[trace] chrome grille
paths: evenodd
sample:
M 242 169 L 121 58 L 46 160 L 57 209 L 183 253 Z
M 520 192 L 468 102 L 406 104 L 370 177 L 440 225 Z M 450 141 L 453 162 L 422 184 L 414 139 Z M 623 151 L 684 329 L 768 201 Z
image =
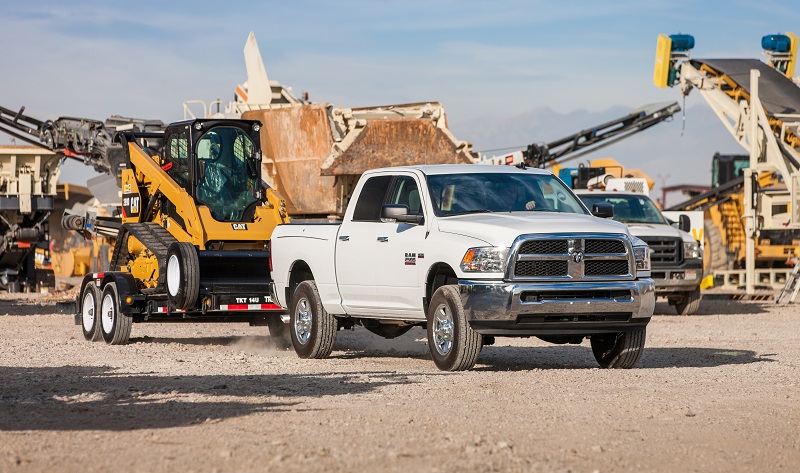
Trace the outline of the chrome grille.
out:
M 617 240 L 586 239 L 585 252 L 589 254 L 615 253 L 619 254 L 626 253 L 624 242 Z
M 568 276 L 568 262 L 564 260 L 560 261 L 542 260 L 544 261 L 521 261 L 516 264 L 515 269 L 515 276 L 530 277 L 563 276 Z
M 528 241 L 522 244 L 519 251 L 520 254 L 566 254 L 568 250 L 568 242 L 565 238 L 564 240 L 534 240 Z
M 651 250 L 651 264 L 655 266 L 674 265 L 682 262 L 682 251 L 680 238 L 658 237 L 643 237 L 642 239 L 647 243 Z
M 509 278 L 524 280 L 545 280 L 550 279 L 593 280 L 633 278 L 633 259 L 629 249 L 629 244 L 624 236 L 609 238 L 598 235 L 577 235 L 551 234 L 546 237 L 534 236 L 520 237 L 515 245 L 516 252 L 512 257 L 513 265 L 510 269 Z
M 586 260 L 584 268 L 584 274 L 588 276 L 616 275 L 620 276 L 628 274 L 628 264 L 627 260 Z

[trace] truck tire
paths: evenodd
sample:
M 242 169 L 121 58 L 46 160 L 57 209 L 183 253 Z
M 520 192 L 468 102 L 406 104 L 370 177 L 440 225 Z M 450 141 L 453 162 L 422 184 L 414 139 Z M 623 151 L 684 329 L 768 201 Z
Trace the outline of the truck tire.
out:
M 99 288 L 93 283 L 89 283 L 85 287 L 81 295 L 80 304 L 80 308 L 82 332 L 85 340 L 93 342 L 98 341 L 102 339 L 100 315 L 100 310 L 101 296 Z
M 190 242 L 176 242 L 169 246 L 166 267 L 166 287 L 169 300 L 174 307 L 185 310 L 194 308 L 199 294 L 199 261 L 196 249 Z
M 686 293 L 680 301 L 676 301 L 675 306 L 678 315 L 693 315 L 697 313 L 701 299 L 701 292 L 699 287 L 694 290 Z
M 100 315 L 101 317 L 101 330 L 104 341 L 111 345 L 119 345 L 127 343 L 129 340 L 132 324 L 132 318 L 124 315 L 119 309 L 119 296 L 116 284 L 112 282 L 105 285 L 102 292 Z
M 280 316 L 274 316 L 267 319 L 267 324 L 270 336 L 271 339 L 276 349 L 281 350 L 286 350 L 293 347 L 289 329 L 289 324 L 282 322 Z
M 463 309 L 458 289 L 455 285 L 445 285 L 438 288 L 432 296 L 427 316 L 427 329 L 429 349 L 434 362 L 439 369 L 445 371 L 458 371 L 467 370 L 473 367 L 477 360 L 482 347 L 482 336 L 476 332 L 470 327 Z
M 636 331 L 592 335 L 590 339 L 592 351 L 598 364 L 603 368 L 613 368 L 628 369 L 634 367 L 640 359 L 643 352 L 646 338 L 646 329 L 642 328 Z
M 298 356 L 302 358 L 325 358 L 332 352 L 336 337 L 338 328 L 337 320 L 324 309 L 320 299 L 316 284 L 313 280 L 307 280 L 300 283 L 294 292 L 290 305 L 290 332 L 292 344 Z

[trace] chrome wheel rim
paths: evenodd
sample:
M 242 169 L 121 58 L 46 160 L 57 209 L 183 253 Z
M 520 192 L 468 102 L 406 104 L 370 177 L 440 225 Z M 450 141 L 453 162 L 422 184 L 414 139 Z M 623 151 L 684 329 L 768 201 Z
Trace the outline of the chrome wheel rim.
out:
M 177 255 L 174 254 L 169 257 L 167 264 L 167 274 L 166 281 L 168 291 L 171 297 L 176 297 L 179 291 L 181 274 L 180 276 L 180 267 Z
M 94 325 L 96 306 L 96 302 L 91 288 L 89 288 L 84 295 L 82 306 L 82 322 L 84 331 L 87 333 L 91 332 Z
M 454 329 L 452 317 L 446 305 L 441 303 L 437 308 L 434 314 L 433 327 L 433 340 L 436 351 L 441 355 L 445 356 L 451 351 L 453 344 L 453 335 Z
M 309 307 L 309 301 L 305 298 L 301 298 L 296 307 L 295 314 L 294 329 L 295 335 L 299 343 L 303 345 L 307 344 L 311 336 L 312 320 L 312 313 Z
M 106 294 L 103 298 L 101 308 L 101 320 L 102 326 L 104 333 L 109 334 L 112 332 L 114 321 L 115 314 L 114 299 L 111 294 Z

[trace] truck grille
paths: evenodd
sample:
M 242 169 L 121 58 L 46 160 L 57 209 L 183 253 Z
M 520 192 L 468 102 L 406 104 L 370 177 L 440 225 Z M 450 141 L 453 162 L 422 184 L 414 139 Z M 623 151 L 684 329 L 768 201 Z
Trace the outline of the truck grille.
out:
M 678 264 L 682 262 L 682 252 L 681 239 L 676 237 L 641 237 L 647 243 L 651 250 L 651 262 L 652 266 L 665 266 Z
M 514 246 L 518 248 L 513 256 L 514 265 L 511 277 L 515 279 L 543 280 L 552 279 L 585 279 L 592 280 L 632 278 L 632 256 L 627 241 L 621 237 L 582 237 L 578 235 L 560 236 L 551 238 L 532 236 L 519 237 L 522 241 Z

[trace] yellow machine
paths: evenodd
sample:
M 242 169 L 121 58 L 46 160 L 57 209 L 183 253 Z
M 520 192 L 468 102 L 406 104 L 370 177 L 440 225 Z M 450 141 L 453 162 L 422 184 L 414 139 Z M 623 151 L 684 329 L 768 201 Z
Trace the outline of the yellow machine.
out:
M 81 324 L 86 340 L 104 339 L 109 344 L 127 343 L 133 322 L 166 321 L 241 321 L 269 325 L 271 330 L 282 330 L 280 307 L 275 304 L 269 270 L 269 240 L 275 226 L 288 221 L 283 199 L 266 186 L 260 178 L 261 157 L 258 121 L 199 119 L 170 124 L 164 132 L 124 132 L 118 135 L 127 152 L 126 166 L 122 173 L 122 216 L 108 270 L 86 275 L 81 286 L 76 323 Z
M 766 35 L 760 40 L 767 62 L 751 59 L 703 59 L 689 58 L 694 45 L 694 37 L 684 34 L 659 36 L 653 78 L 657 87 L 679 86 L 683 96 L 696 88 L 737 142 L 749 153 L 725 181 L 716 178 L 711 190 L 675 206 L 669 210 L 704 210 L 710 270 L 720 270 L 747 267 L 784 267 L 796 257 L 800 248 L 800 125 L 796 114 L 800 106 L 800 89 L 793 81 L 800 39 L 792 33 Z

